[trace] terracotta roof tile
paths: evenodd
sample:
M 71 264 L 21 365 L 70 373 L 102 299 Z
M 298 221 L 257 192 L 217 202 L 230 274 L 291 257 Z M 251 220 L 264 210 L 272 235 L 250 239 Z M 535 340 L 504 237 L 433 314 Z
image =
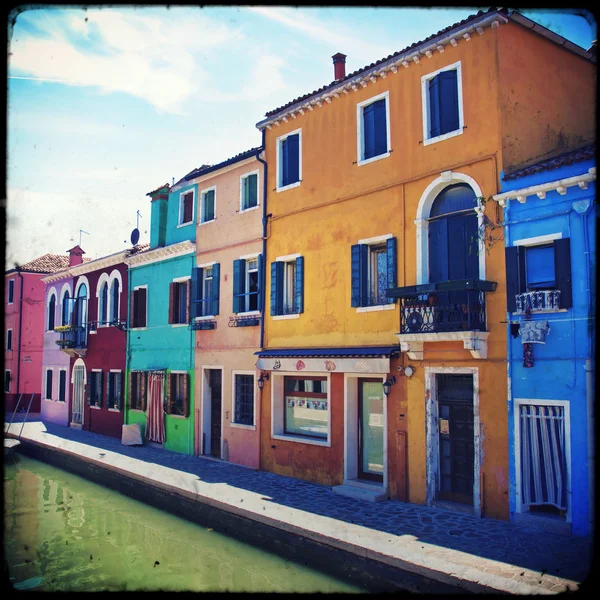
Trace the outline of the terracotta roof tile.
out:
M 557 155 L 518 169 L 504 175 L 503 179 L 506 181 L 511 180 L 541 172 L 557 169 L 561 167 L 595 158 L 595 144 L 589 144 L 578 149 Z
M 406 52 L 454 29 L 462 26 L 482 16 L 496 12 L 505 14 L 509 11 L 505 9 L 497 9 L 493 7 L 486 11 L 479 11 L 476 15 L 471 15 L 465 19 L 447 27 L 428 37 L 388 56 L 359 69 L 345 76 L 343 79 L 335 80 L 318 89 L 297 98 L 277 108 L 265 113 L 265 117 L 269 117 L 293 105 L 314 95 L 322 92 L 331 87 L 337 86 L 342 83 L 360 75 L 362 73 Z
M 21 271 L 41 273 L 53 273 L 69 267 L 69 257 L 64 255 L 57 255 L 48 253 L 24 264 L 15 266 Z M 83 262 L 90 262 L 90 258 L 84 258 Z

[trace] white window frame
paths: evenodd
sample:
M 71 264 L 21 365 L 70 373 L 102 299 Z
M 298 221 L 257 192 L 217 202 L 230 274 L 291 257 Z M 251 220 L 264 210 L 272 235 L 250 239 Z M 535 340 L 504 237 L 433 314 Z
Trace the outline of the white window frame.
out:
M 330 373 L 314 372 L 277 372 L 271 371 L 271 438 L 286 441 L 302 444 L 330 447 L 332 438 L 331 431 L 332 412 L 331 395 L 331 382 Z M 327 400 L 329 404 L 328 419 L 328 435 L 326 440 L 311 439 L 284 433 L 284 401 L 285 397 L 284 380 L 284 376 L 298 377 L 311 376 L 326 377 L 327 387 Z
M 195 202 L 196 204 L 195 188 L 191 188 L 187 190 L 182 192 L 181 192 L 179 196 L 179 200 L 178 221 L 177 228 L 185 227 L 194 224 L 195 220 Z M 184 197 L 190 193 L 192 193 L 192 217 L 190 221 L 183 223 L 182 220 L 184 212 Z
M 143 327 L 134 327 L 130 328 L 130 331 L 145 331 L 148 327 L 149 318 L 148 307 L 149 303 L 148 284 L 144 284 L 142 285 L 138 285 L 133 288 L 132 293 L 140 289 L 146 289 L 146 325 Z M 131 315 L 131 319 L 133 319 L 133 315 Z
M 565 522 L 572 523 L 572 495 L 568 492 L 572 490 L 571 483 L 571 447 L 570 438 L 571 434 L 570 425 L 570 402 L 567 400 L 557 400 L 522 398 L 514 398 L 513 415 L 514 420 L 515 466 L 515 489 L 516 513 L 526 514 L 531 511 L 523 509 L 520 490 L 521 480 L 520 437 L 520 406 L 523 404 L 541 406 L 556 406 L 563 407 L 565 418 L 564 422 L 565 428 L 565 450 L 567 474 L 567 512 Z
M 204 295 L 205 268 L 213 267 L 216 263 L 217 264 L 216 260 L 211 262 L 198 265 L 197 264 L 197 268 L 202 268 L 203 272 L 202 273 L 202 279 L 200 283 L 202 294 L 202 298 Z M 215 319 L 215 315 L 207 315 L 205 316 L 197 316 L 193 319 L 196 321 L 208 320 Z
M 9 369 L 5 369 L 4 374 L 4 393 L 10 393 L 10 386 L 12 382 L 11 370 Z M 6 388 L 6 376 L 7 372 L 9 375 L 9 385 L 7 390 Z
M 13 349 L 13 329 L 11 328 L 7 328 L 6 333 L 6 338 L 5 347 L 7 351 L 12 351 Z M 9 338 L 9 331 L 10 333 L 10 348 L 7 346 L 9 346 L 8 342 Z
M 299 128 L 276 138 L 276 192 L 281 192 L 300 186 L 302 182 L 302 128 Z M 282 142 L 288 137 L 295 134 L 299 134 L 299 167 L 298 171 L 299 181 L 283 186 L 281 185 L 282 179 L 281 147 Z
M 216 221 L 217 209 L 217 186 L 215 185 L 204 189 L 200 191 L 199 212 L 199 220 L 198 225 L 201 226 Z M 204 206 L 204 195 L 209 192 L 214 190 L 214 218 L 210 220 L 204 220 L 204 216 L 205 211 Z
M 103 408 L 100 406 L 96 406 L 92 404 L 88 404 L 89 408 L 92 409 L 96 410 L 100 410 Z M 93 368 L 89 370 L 93 373 L 103 373 L 103 369 L 102 369 Z M 101 394 L 104 395 L 104 391 L 105 390 L 101 389 Z M 107 379 L 108 381 L 108 376 Z M 86 383 L 87 385 L 87 380 Z M 90 384 L 91 386 L 91 381 Z M 85 402 L 84 405 L 85 407 Z
M 371 255 L 370 246 L 377 246 L 385 243 L 394 236 L 390 233 L 384 235 L 358 240 L 358 244 L 369 245 L 369 261 L 368 284 L 370 289 L 371 277 Z M 360 313 L 373 312 L 387 310 L 394 310 L 397 306 L 394 304 L 380 304 L 382 305 L 377 305 L 362 307 L 356 307 L 356 313 Z
M 427 74 L 421 77 L 422 105 L 423 131 L 423 145 L 425 146 L 439 142 L 462 134 L 464 129 L 464 115 L 462 85 L 462 70 L 461 61 L 459 61 Z M 459 129 L 431 138 L 429 137 L 430 123 L 429 86 L 429 81 L 443 71 L 457 70 L 457 88 L 459 121 Z
M 14 303 L 14 297 L 15 279 L 13 278 L 8 280 L 7 285 L 7 304 L 10 305 Z M 8 300 L 10 299 L 10 289 L 12 286 L 12 300 Z
M 68 378 L 68 373 L 66 368 L 59 368 L 58 371 L 59 376 L 57 380 L 57 402 L 67 402 L 68 396 L 69 383 Z M 60 401 L 60 375 L 61 371 L 65 373 L 65 399 Z
M 73 292 L 72 287 L 70 283 L 64 283 L 61 290 L 60 297 L 60 315 L 59 324 L 62 325 L 63 323 L 63 304 L 65 293 L 68 292 L 69 294 L 69 298 L 72 299 L 73 297 Z M 68 322 L 71 319 L 67 319 Z M 71 314 L 70 312 L 69 318 Z
M 256 417 L 257 419 L 256 411 L 257 407 L 256 378 L 256 371 L 244 370 L 232 370 L 232 399 L 231 404 L 232 408 L 231 419 L 229 423 L 230 427 L 255 431 L 256 429 Z M 253 383 L 252 387 L 253 393 L 253 421 L 252 425 L 243 424 L 234 422 L 235 417 L 236 389 L 236 375 L 248 375 L 253 377 Z
M 390 108 L 389 91 L 384 92 L 361 102 L 356 104 L 357 110 L 357 165 L 360 166 L 367 164 L 389 157 L 391 153 L 391 137 Z M 386 100 L 386 129 L 387 151 L 384 153 L 364 160 L 364 121 L 363 116 L 364 108 L 383 98 Z
M 54 390 L 55 383 L 54 372 L 54 368 L 50 367 L 46 367 L 44 371 L 44 397 L 43 399 L 47 401 L 53 401 L 52 395 Z M 47 384 L 47 374 L 49 371 L 52 372 L 52 388 L 50 391 L 50 398 L 47 397 L 48 393 Z
M 106 406 L 108 411 L 113 412 L 120 412 L 120 409 L 111 408 L 110 409 L 108 405 L 109 401 L 108 393 L 110 389 L 110 378 L 108 374 L 113 373 L 117 373 L 121 374 L 121 391 L 123 396 L 122 400 L 123 404 L 125 400 L 124 396 L 126 395 L 124 393 L 125 387 L 122 369 L 109 369 L 107 375 L 107 389 Z
M 108 323 L 101 323 L 101 295 L 102 287 L 105 283 L 107 286 L 106 319 L 108 322 L 109 318 L 110 292 L 109 276 L 107 272 L 103 272 L 99 278 L 97 284 L 96 292 L 97 304 L 97 328 L 108 327 Z
M 246 173 L 240 176 L 240 214 L 252 211 L 259 208 L 260 204 L 260 173 L 258 169 L 253 171 Z M 244 182 L 251 175 L 257 175 L 257 202 L 256 206 L 244 209 L 243 206 L 243 196 Z
M 115 268 L 110 274 L 109 278 L 108 291 L 107 318 L 111 323 L 111 315 L 113 307 L 112 304 L 113 300 L 112 295 L 112 285 L 116 279 L 119 285 L 119 291 L 117 303 L 116 317 L 118 322 L 120 319 L 120 313 L 121 295 L 123 291 L 123 286 L 121 273 Z
M 171 283 L 176 283 L 178 284 L 186 282 L 191 279 L 191 276 L 184 276 L 182 277 L 174 278 Z M 185 322 L 183 323 L 172 323 L 171 326 L 176 328 L 179 327 L 186 327 L 190 324 Z M 188 304 L 191 304 L 191 298 L 187 299 Z

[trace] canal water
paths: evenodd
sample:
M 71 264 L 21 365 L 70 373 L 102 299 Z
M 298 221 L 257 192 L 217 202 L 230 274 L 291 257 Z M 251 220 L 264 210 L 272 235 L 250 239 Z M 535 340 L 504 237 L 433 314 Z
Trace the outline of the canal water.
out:
M 334 578 L 170 514 L 166 513 L 68 472 L 24 456 L 17 454 L 4 461 L 4 558 L 10 581 L 16 589 L 43 591 L 130 591 L 137 590 L 263 592 L 329 593 L 334 592 L 356 593 L 364 591 L 352 584 Z

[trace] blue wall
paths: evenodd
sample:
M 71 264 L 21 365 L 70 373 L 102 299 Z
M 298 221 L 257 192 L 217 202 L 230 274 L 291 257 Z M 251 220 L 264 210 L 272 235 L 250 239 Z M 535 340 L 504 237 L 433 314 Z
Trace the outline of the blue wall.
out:
M 187 240 L 195 241 L 196 231 L 196 224 L 198 220 L 198 212 L 199 208 L 198 195 L 198 185 L 195 184 L 179 188 L 177 191 L 169 193 L 167 216 L 166 245 L 168 245 Z M 178 227 L 180 195 L 190 190 L 194 190 L 194 217 L 192 223 Z
M 589 489 L 590 483 L 588 436 L 589 409 L 586 394 L 586 359 L 593 359 L 594 341 L 595 263 L 597 207 L 594 203 L 595 195 L 595 182 L 590 182 L 586 191 L 576 186 L 568 187 L 565 196 L 550 190 L 544 200 L 530 194 L 523 205 L 514 199 L 507 202 L 505 210 L 505 241 L 507 246 L 512 246 L 516 240 L 561 232 L 563 238 L 570 237 L 573 306 L 565 311 L 542 314 L 532 313 L 532 319 L 548 320 L 551 329 L 544 344 L 533 344 L 534 367 L 523 368 L 523 345 L 520 337 L 508 336 L 512 391 L 511 398 L 569 401 L 570 412 L 571 478 L 571 493 L 568 497 L 571 504 L 572 530 L 573 535 L 590 535 L 590 504 Z M 596 165 L 592 160 L 504 182 L 501 193 L 587 173 L 588 169 Z M 509 402 L 509 452 L 510 508 L 512 514 L 516 511 L 516 464 L 513 402 Z M 508 314 L 509 319 L 516 321 L 524 317 Z M 589 202 L 589 208 L 585 211 L 585 201 Z M 581 215 L 576 209 L 584 210 Z

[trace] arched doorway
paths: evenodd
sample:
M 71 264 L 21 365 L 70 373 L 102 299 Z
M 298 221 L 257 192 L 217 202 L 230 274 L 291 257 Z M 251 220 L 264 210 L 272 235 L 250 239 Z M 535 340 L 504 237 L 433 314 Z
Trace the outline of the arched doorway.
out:
M 82 428 L 84 421 L 84 408 L 86 376 L 85 362 L 80 358 L 75 361 L 72 373 L 72 383 L 73 387 L 72 400 L 72 407 L 71 426 L 78 428 Z

